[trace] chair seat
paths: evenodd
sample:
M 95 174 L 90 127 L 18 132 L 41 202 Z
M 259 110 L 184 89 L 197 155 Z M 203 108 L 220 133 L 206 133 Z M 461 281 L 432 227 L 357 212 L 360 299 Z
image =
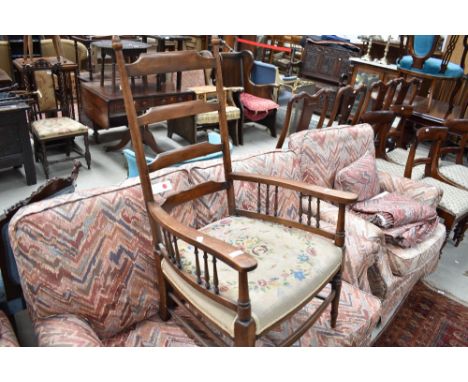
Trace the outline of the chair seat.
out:
M 409 151 L 401 148 L 395 148 L 394 150 L 387 152 L 387 157 L 393 162 L 400 165 L 405 166 L 408 158 Z M 429 150 L 427 148 L 419 147 L 416 150 L 415 159 L 422 158 L 427 158 L 429 154 Z M 452 165 L 454 163 L 449 161 L 439 160 L 439 166 Z
M 249 290 L 253 317 L 256 323 L 256 335 L 260 334 L 290 313 L 310 297 L 317 293 L 325 282 L 337 272 L 341 265 L 342 251 L 332 241 L 308 232 L 265 221 L 243 217 L 228 217 L 210 224 L 199 230 L 205 233 L 231 244 L 254 256 L 259 266 L 249 274 Z M 163 272 L 170 281 L 191 303 L 232 336 L 234 335 L 235 312 L 215 302 L 186 283 L 167 262 L 163 261 L 162 266 Z M 238 273 L 218 260 L 219 289 L 222 296 L 236 303 L 238 297 Z M 179 241 L 179 249 L 183 269 L 195 275 L 195 260 L 192 246 Z
M 397 67 L 410 71 L 433 75 L 434 76 L 444 78 L 461 78 L 464 74 L 463 68 L 459 65 L 449 62 L 446 69 L 444 73 L 440 73 L 442 61 L 441 59 L 432 57 L 427 59 L 424 63 L 422 69 L 413 68 L 413 57 L 409 55 L 402 57 Z
M 439 168 L 439 172 L 446 178 L 463 187 L 468 190 L 468 167 L 463 165 L 455 164 L 450 165 Z
M 441 200 L 438 206 L 453 214 L 456 218 L 456 219 L 468 213 L 468 191 L 455 187 L 441 181 L 437 180 L 433 178 L 428 177 L 421 180 L 421 181 L 426 184 L 438 187 L 443 190 L 443 195 Z
M 214 124 L 219 123 L 219 116 L 217 110 L 212 112 L 202 113 L 195 116 L 195 122 L 197 125 Z M 240 119 L 240 109 L 234 106 L 226 106 L 226 112 L 227 120 L 235 120 Z
M 390 162 L 383 159 L 378 158 L 376 161 L 377 170 L 388 173 L 395 176 L 404 177 L 405 165 L 402 165 L 395 163 Z M 414 167 L 413 167 L 411 179 L 414 180 L 421 180 L 424 176 L 424 165 L 419 165 Z
M 86 126 L 75 120 L 67 117 L 59 117 L 55 118 L 49 118 L 38 120 L 33 122 L 31 126 L 34 133 L 38 138 L 43 139 L 48 139 L 60 137 L 64 137 L 87 133 L 88 129 Z

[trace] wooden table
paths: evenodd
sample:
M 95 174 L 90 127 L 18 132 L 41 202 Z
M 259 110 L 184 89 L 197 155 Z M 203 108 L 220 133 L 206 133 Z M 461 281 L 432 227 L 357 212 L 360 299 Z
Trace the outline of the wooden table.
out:
M 394 64 L 385 65 L 377 62 L 364 60 L 356 57 L 352 57 L 349 59 L 350 67 L 350 79 L 349 84 L 353 86 L 362 84 L 369 86 L 373 83 L 380 80 L 386 83 L 390 80 L 398 77 L 399 73 L 396 65 Z
M 23 101 L 19 101 L 8 104 L 0 103 L 0 168 L 17 167 L 24 165 L 25 169 L 27 185 L 37 184 L 36 175 L 29 133 L 29 129 L 27 119 L 27 114 L 30 106 Z
M 124 98 L 119 88 L 115 89 L 109 83 L 101 87 L 99 83 L 91 82 L 83 82 L 81 86 L 82 100 L 83 110 L 85 114 L 92 123 L 95 138 L 97 143 L 99 143 L 99 129 L 106 129 L 119 126 L 128 125 L 124 104 Z M 137 111 L 142 112 L 153 106 L 186 101 L 195 99 L 195 94 L 190 91 L 177 91 L 171 83 L 164 83 L 160 91 L 156 89 L 156 81 L 154 77 L 149 77 L 147 87 L 140 80 L 133 88 L 133 96 Z M 158 147 L 151 132 L 144 126 L 143 131 L 144 142 L 149 146 L 157 153 L 161 151 Z M 119 143 L 105 149 L 108 151 L 118 150 L 126 146 L 130 141 L 130 134 L 128 128 L 124 133 Z
M 115 89 L 116 83 L 116 65 L 115 54 L 114 50 L 112 46 L 112 40 L 102 40 L 91 43 L 101 50 L 101 75 L 100 82 L 101 86 L 104 86 L 104 75 L 105 57 L 109 55 L 112 59 L 112 85 Z M 137 41 L 129 40 L 121 40 L 122 48 L 122 52 L 125 59 L 130 60 L 136 60 L 139 56 L 141 54 L 146 52 L 149 45 L 145 43 Z

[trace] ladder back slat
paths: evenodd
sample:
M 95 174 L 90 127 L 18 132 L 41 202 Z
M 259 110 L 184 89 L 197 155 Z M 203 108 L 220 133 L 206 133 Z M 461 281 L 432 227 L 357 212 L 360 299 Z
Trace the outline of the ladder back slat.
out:
M 136 117 L 140 126 L 161 122 L 170 119 L 176 119 L 219 110 L 219 103 L 210 103 L 200 100 L 192 100 L 194 101 L 189 101 L 165 105 L 152 107 L 145 113 L 143 115 Z
M 131 64 L 127 64 L 126 68 L 128 76 L 143 76 L 153 74 L 158 74 L 198 70 L 211 69 L 215 67 L 215 59 L 210 57 L 205 57 L 196 51 L 191 52 L 183 51 L 174 51 L 176 52 L 152 53 L 145 53 L 141 54 L 138 60 Z
M 149 171 L 151 172 L 188 160 L 203 156 L 222 151 L 223 147 L 221 144 L 213 144 L 206 142 L 201 143 L 173 150 L 159 154 L 148 166 Z

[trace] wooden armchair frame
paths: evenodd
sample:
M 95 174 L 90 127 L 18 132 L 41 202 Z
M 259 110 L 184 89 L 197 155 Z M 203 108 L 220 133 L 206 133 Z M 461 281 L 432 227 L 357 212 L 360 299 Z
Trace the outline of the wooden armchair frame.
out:
M 463 165 L 463 158 L 468 142 L 468 119 L 451 119 L 445 121 L 444 125 L 448 128 L 448 135 L 456 136 L 459 140 L 458 145 L 454 146 L 449 146 L 441 147 L 438 160 L 442 156 L 451 153 L 456 155 L 455 160 L 455 164 Z M 466 189 L 466 187 L 456 183 L 446 177 L 438 171 L 438 167 L 434 169 L 431 169 L 431 176 L 436 179 L 440 180 L 453 186 Z
M 227 87 L 233 88 L 237 87 L 243 89 L 244 92 L 261 98 L 270 99 L 276 102 L 276 95 L 280 86 L 276 84 L 256 84 L 251 81 L 251 73 L 254 63 L 254 57 L 251 51 L 245 50 L 240 52 L 225 52 L 221 53 L 221 63 L 223 77 L 225 81 L 224 84 Z M 259 121 L 269 129 L 272 137 L 276 137 L 276 128 L 275 126 L 277 110 L 272 110 L 265 119 Z M 239 130 L 239 143 L 243 146 L 243 127 L 245 120 L 245 115 L 243 106 L 239 99 L 240 91 L 234 94 L 234 101 L 241 111 L 241 126 Z
M 233 342 L 237 346 L 254 346 L 257 337 L 288 318 L 318 294 L 314 294 L 287 316 L 277 321 L 257 335 L 249 298 L 248 274 L 258 266 L 254 258 L 235 247 L 183 224 L 171 216 L 170 212 L 174 207 L 209 194 L 222 191 L 226 191 L 229 214 L 259 219 L 302 229 L 333 240 L 336 246 L 343 248 L 344 234 L 345 206 L 358 198 L 353 194 L 304 184 L 300 182 L 244 173 L 233 173 L 230 156 L 221 65 L 219 54 L 221 41 L 217 38 L 212 39 L 214 58 L 204 58 L 194 51 L 143 54 L 135 63 L 125 65 L 118 37 L 114 37 L 114 46 L 133 143 L 136 153 L 143 193 L 149 217 L 155 251 L 160 295 L 160 317 L 166 321 L 172 316 L 201 343 L 208 344 L 174 308 L 174 303 L 191 316 L 196 324 L 216 345 L 226 345 L 217 332 L 211 330 L 206 321 L 216 325 L 206 313 L 194 307 L 163 273 L 163 261 L 190 286 L 214 302 L 236 313 Z M 150 108 L 144 115 L 137 116 L 129 83 L 129 76 L 199 69 L 200 68 L 216 68 L 216 82 L 218 103 L 206 103 L 200 100 Z M 139 126 L 157 121 L 209 111 L 218 110 L 222 144 L 201 143 L 160 154 L 150 164 L 146 164 Z M 222 182 L 208 181 L 168 197 L 162 205 L 155 204 L 149 173 L 182 161 L 219 151 L 223 151 L 223 166 L 226 180 Z M 326 284 L 331 283 L 332 289 L 315 313 L 279 345 L 289 345 L 295 342 L 316 320 L 328 305 L 332 306 L 331 323 L 334 328 L 336 323 L 341 283 L 341 268 L 321 285 L 320 292 Z M 234 180 L 256 183 L 258 188 L 258 207 L 256 211 L 247 211 L 236 208 L 233 184 Z M 298 192 L 300 216 L 298 223 L 278 217 L 278 192 L 279 186 Z M 222 262 L 238 273 L 238 300 L 234 301 L 220 295 L 217 262 Z M 320 228 L 320 198 L 335 203 L 340 207 L 336 233 L 329 233 Z M 182 270 L 179 245 L 182 241 L 193 246 L 196 268 L 195 275 Z M 316 226 L 311 226 L 312 206 L 312 197 L 317 198 L 318 213 Z M 302 222 L 303 212 L 302 201 L 304 197 L 308 198 L 307 224 Z M 261 186 L 266 187 L 266 211 L 261 211 Z M 274 205 L 269 207 L 270 189 L 274 192 Z M 216 329 L 229 335 L 221 327 Z
M 413 167 L 420 164 L 425 164 L 425 176 L 430 177 L 448 184 L 454 186 L 453 182 L 450 182 L 439 173 L 439 160 L 442 153 L 450 152 L 450 148 L 444 148 L 443 145 L 447 138 L 449 130 L 446 126 L 433 126 L 420 128 L 416 135 L 416 140 L 411 147 L 407 163 L 405 167 L 405 177 L 411 178 Z M 457 217 L 449 211 L 439 206 L 437 210 L 439 216 L 444 219 L 444 224 L 447 230 L 446 241 L 456 223 L 454 235 L 455 245 L 458 246 L 462 239 L 468 224 L 468 213 Z M 424 142 L 431 142 L 431 147 L 427 158 L 419 158 L 415 159 L 416 151 L 418 144 Z M 458 125 L 455 121 L 452 127 Z M 458 184 L 455 187 L 461 188 Z

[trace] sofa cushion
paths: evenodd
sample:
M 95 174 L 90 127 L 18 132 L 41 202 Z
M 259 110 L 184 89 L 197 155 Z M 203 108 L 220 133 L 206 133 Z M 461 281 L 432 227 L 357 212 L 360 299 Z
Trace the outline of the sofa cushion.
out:
M 319 291 L 324 282 L 332 277 L 340 268 L 342 260 L 342 250 L 330 240 L 309 232 L 265 221 L 243 217 L 228 217 L 204 227 L 200 231 L 239 248 L 256 259 L 259 266 L 248 274 L 252 316 L 256 323 L 256 333 L 259 334 L 301 305 L 304 301 Z M 234 325 L 237 313 L 215 302 L 183 281 L 174 269 L 164 261 L 162 267 L 164 273 L 174 287 L 180 291 L 190 302 L 227 332 L 234 336 Z M 238 273 L 222 262 L 217 263 L 220 296 L 236 303 L 238 297 Z M 196 275 L 194 247 L 183 242 L 179 242 L 179 250 L 183 271 Z
M 155 313 L 157 309 L 156 271 L 150 229 L 140 186 L 136 180 L 131 180 L 122 186 L 96 189 L 72 194 L 33 204 L 20 210 L 11 221 L 9 234 L 21 278 L 25 298 L 32 316 L 33 320 L 59 314 L 76 314 L 87 320 L 100 339 L 112 336 L 121 331 Z M 153 181 L 170 180 L 173 185 L 173 191 L 186 189 L 190 186 L 187 172 L 178 168 L 155 174 Z M 191 204 L 185 204 L 175 211 L 186 224 L 195 226 L 195 217 Z M 166 195 L 155 195 L 156 202 L 161 202 Z
M 358 201 L 363 201 L 372 198 L 380 192 L 380 188 L 374 156 L 368 153 L 366 154 L 354 162 L 338 171 L 335 178 L 335 189 L 356 193 L 358 196 Z
M 300 180 L 298 161 L 295 152 L 276 150 L 274 151 L 234 158 L 232 162 L 233 171 L 272 176 L 285 179 Z M 210 223 L 228 216 L 226 191 L 222 191 L 199 198 L 194 203 L 198 220 L 198 229 Z M 224 181 L 224 170 L 221 160 L 201 162 L 185 166 L 190 172 L 191 179 L 194 184 L 202 183 L 210 180 L 219 181 Z M 253 183 L 234 181 L 234 187 L 236 204 L 239 209 L 257 210 L 257 185 Z M 278 188 L 278 215 L 293 219 L 297 218 L 299 207 L 299 198 L 296 192 Z M 266 211 L 266 187 L 261 186 L 261 210 Z M 270 196 L 269 205 L 274 206 L 274 194 L 270 188 Z
M 300 170 L 303 181 L 307 183 L 332 188 L 337 171 L 349 165 L 361 157 L 367 152 L 375 156 L 374 139 L 374 135 L 372 127 L 366 124 L 351 126 L 340 126 L 323 129 L 306 130 L 290 135 L 288 145 L 290 149 L 297 153 L 300 163 Z

